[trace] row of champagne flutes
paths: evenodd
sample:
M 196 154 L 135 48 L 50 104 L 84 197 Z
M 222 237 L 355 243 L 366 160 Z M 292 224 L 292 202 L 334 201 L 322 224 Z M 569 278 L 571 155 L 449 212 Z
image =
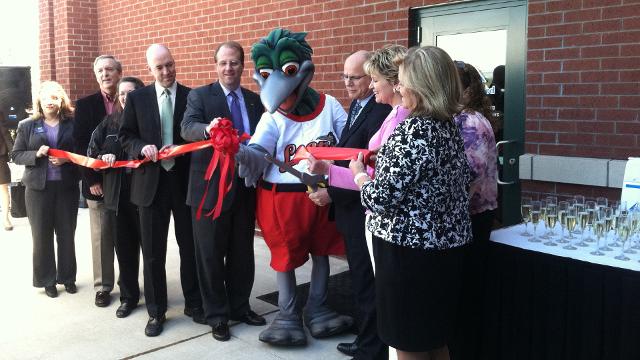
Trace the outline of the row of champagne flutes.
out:
M 576 250 L 580 247 L 588 247 L 590 243 L 595 243 L 595 249 L 589 253 L 596 256 L 602 256 L 616 248 L 620 248 L 620 253 L 614 258 L 624 261 L 630 260 L 625 254 L 635 254 L 640 248 L 640 211 L 629 211 L 626 201 L 610 203 L 607 198 L 599 197 L 594 201 L 585 201 L 585 196 L 577 195 L 564 201 L 558 201 L 557 197 L 550 196 L 535 202 L 529 197 L 522 197 L 521 213 L 525 226 L 525 231 L 520 235 L 528 237 L 530 242 L 540 242 L 546 240 L 543 244 L 547 246 L 557 246 L 562 243 L 564 249 L 571 250 Z M 537 226 L 541 221 L 544 225 L 545 230 L 543 236 L 537 236 Z M 559 237 L 554 231 L 556 223 L 560 223 L 561 231 Z M 529 222 L 533 223 L 533 234 L 529 233 L 527 227 Z M 585 230 L 597 237 L 595 239 L 589 235 L 585 236 Z M 613 242 L 609 242 L 609 232 L 613 232 L 612 238 Z M 602 237 L 605 241 L 601 247 L 600 243 Z M 568 229 L 567 236 L 564 229 Z

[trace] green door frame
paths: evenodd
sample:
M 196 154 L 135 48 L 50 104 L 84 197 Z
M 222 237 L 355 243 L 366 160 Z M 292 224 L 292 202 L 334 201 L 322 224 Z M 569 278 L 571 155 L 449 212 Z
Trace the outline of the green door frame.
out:
M 483 0 L 441 5 L 411 10 L 409 46 L 435 45 L 436 36 L 503 29 L 507 29 L 507 46 L 506 53 L 504 119 L 503 133 L 504 141 L 499 144 L 502 151 L 502 173 L 499 182 L 502 192 L 501 211 L 502 225 L 506 226 L 521 222 L 520 206 L 519 157 L 524 151 L 526 100 L 525 94 L 526 76 L 526 44 L 527 0 Z

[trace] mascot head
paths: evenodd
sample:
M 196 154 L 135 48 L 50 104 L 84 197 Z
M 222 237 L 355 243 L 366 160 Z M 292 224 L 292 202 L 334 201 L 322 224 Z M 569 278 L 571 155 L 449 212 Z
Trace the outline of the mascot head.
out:
M 312 112 L 317 102 L 318 94 L 308 86 L 313 77 L 315 67 L 311 60 L 312 49 L 305 40 L 306 33 L 294 33 L 288 30 L 278 28 L 271 31 L 268 36 L 262 39 L 253 45 L 251 51 L 251 56 L 255 66 L 253 77 L 261 89 L 261 101 L 268 112 L 273 113 L 277 111 L 286 114 L 290 113 L 301 115 Z

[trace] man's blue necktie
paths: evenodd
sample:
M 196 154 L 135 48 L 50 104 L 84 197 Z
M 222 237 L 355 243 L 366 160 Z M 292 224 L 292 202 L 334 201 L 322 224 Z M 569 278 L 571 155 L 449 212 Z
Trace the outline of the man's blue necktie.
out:
M 232 120 L 234 127 L 238 130 L 239 136 L 245 132 L 243 122 L 242 111 L 241 113 L 240 102 L 238 96 L 233 90 L 227 95 L 231 97 L 231 102 L 230 109 Z

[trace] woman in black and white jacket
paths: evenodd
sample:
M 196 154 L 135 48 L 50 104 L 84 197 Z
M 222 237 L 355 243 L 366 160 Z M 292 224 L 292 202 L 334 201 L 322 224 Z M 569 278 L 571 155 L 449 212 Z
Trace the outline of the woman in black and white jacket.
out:
M 374 234 L 374 255 L 376 263 L 376 290 L 379 332 L 381 339 L 398 350 L 398 359 L 449 359 L 448 345 L 459 295 L 464 245 L 471 241 L 471 229 L 468 208 L 468 189 L 471 177 L 461 137 L 452 117 L 461 110 L 461 89 L 455 65 L 446 52 L 436 47 L 412 48 L 405 57 L 396 60 L 400 66 L 400 89 L 404 105 L 412 114 L 397 128 L 377 154 L 375 181 L 369 178 L 360 157 L 349 165 L 355 175 L 354 180 L 361 188 L 362 203 L 373 213 L 367 227 Z

